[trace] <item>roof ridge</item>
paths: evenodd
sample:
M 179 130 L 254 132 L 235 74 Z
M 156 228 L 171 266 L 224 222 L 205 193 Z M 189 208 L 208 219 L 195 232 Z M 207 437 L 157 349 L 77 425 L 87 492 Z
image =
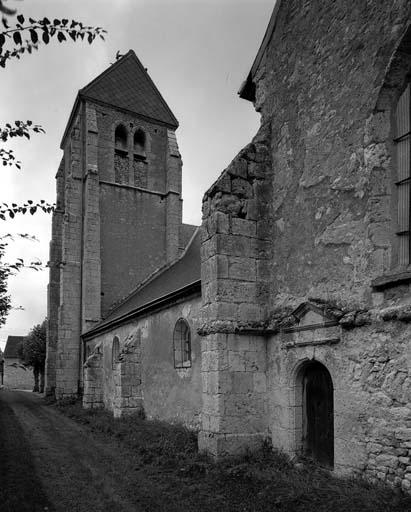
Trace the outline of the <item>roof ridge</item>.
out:
M 110 74 L 125 61 L 130 58 L 134 60 L 140 69 L 147 78 L 149 82 L 155 93 L 161 102 L 163 106 L 168 112 L 171 117 L 174 121 L 177 128 L 179 125 L 179 123 L 165 100 L 157 87 L 151 78 L 149 74 L 134 51 L 135 50 L 130 49 L 130 50 L 96 77 L 88 84 L 84 87 L 79 90 L 79 95 L 82 96 L 88 97 L 87 92 L 88 91 L 97 84 L 108 75 Z M 93 99 L 92 96 L 88 98 Z
M 132 52 L 138 60 L 138 59 L 133 50 L 130 49 L 129 51 L 120 58 L 113 63 L 90 82 L 85 86 L 80 89 L 78 91 L 80 95 L 85 93 L 84 92 L 89 88 L 95 85 L 108 74 L 112 72 L 112 70 L 119 66 L 120 63 L 130 57 Z

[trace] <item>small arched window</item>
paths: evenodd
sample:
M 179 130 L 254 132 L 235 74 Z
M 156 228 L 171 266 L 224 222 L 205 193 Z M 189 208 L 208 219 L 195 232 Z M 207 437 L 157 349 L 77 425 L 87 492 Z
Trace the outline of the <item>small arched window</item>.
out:
M 128 139 L 127 129 L 123 125 L 119 125 L 116 127 L 115 134 L 115 150 L 123 153 L 127 153 L 128 149 L 127 139 Z
M 145 159 L 146 157 L 146 136 L 143 130 L 141 129 L 137 129 L 134 134 L 133 144 L 134 152 L 134 157 L 137 159 Z
M 116 336 L 114 336 L 112 344 L 112 369 L 115 369 L 115 366 L 118 360 L 120 349 L 119 338 Z
M 181 318 L 177 322 L 174 329 L 173 337 L 174 359 L 174 364 L 175 368 L 186 368 L 191 367 L 191 342 L 190 329 L 188 324 L 185 320 Z

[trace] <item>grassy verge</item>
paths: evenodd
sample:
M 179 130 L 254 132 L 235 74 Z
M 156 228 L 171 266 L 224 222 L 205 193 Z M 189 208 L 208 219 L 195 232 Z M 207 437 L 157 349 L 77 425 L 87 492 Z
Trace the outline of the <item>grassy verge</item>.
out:
M 156 421 L 149 421 L 136 416 L 116 420 L 106 411 L 86 411 L 77 403 L 64 403 L 57 406 L 61 412 L 102 436 L 118 442 L 129 450 L 130 460 L 125 462 L 125 474 L 131 475 L 137 470 L 143 470 L 146 476 L 156 481 L 164 500 L 164 510 L 188 510 L 222 512 L 236 511 L 349 512 L 403 512 L 411 510 L 411 497 L 396 493 L 383 486 L 373 486 L 361 480 L 335 478 L 325 471 L 313 465 L 293 465 L 285 455 L 274 451 L 268 446 L 264 446 L 259 452 L 216 463 L 205 455 L 198 453 L 196 434 L 184 428 Z

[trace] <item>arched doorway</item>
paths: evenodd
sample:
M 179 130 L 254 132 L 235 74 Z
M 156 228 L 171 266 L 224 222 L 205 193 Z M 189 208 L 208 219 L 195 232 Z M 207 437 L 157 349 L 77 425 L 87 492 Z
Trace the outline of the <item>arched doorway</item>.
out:
M 302 368 L 301 378 L 302 402 L 302 451 L 304 455 L 314 460 L 323 465 L 330 467 L 334 467 L 334 427 L 333 386 L 330 374 L 326 367 L 317 361 L 311 361 Z

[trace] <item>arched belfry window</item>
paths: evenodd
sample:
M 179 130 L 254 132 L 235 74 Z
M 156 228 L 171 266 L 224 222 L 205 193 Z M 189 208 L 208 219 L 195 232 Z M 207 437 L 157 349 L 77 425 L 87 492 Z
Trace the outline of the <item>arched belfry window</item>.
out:
M 112 344 L 112 369 L 115 369 L 115 366 L 118 360 L 119 355 L 120 351 L 120 345 L 118 336 L 114 336 Z
M 177 322 L 174 329 L 173 337 L 174 359 L 174 364 L 175 368 L 186 368 L 191 367 L 191 340 L 190 329 L 188 323 L 184 319 L 180 318 Z
M 122 184 L 128 184 L 129 180 L 129 175 L 130 171 L 129 169 L 128 146 L 128 134 L 127 130 L 124 125 L 121 124 L 116 127 L 114 137 L 115 137 L 114 144 L 115 148 L 114 153 L 114 160 L 115 182 Z
M 115 134 L 115 147 L 116 151 L 126 152 L 128 151 L 128 147 L 127 140 L 128 136 L 126 128 L 121 124 L 116 127 Z
M 146 153 L 147 147 L 147 139 L 146 134 L 140 127 L 134 132 L 133 141 L 133 161 L 134 183 L 135 187 L 147 188 L 147 157 Z
M 143 130 L 141 129 L 137 129 L 134 134 L 133 143 L 134 157 L 137 159 L 146 159 L 146 136 Z

